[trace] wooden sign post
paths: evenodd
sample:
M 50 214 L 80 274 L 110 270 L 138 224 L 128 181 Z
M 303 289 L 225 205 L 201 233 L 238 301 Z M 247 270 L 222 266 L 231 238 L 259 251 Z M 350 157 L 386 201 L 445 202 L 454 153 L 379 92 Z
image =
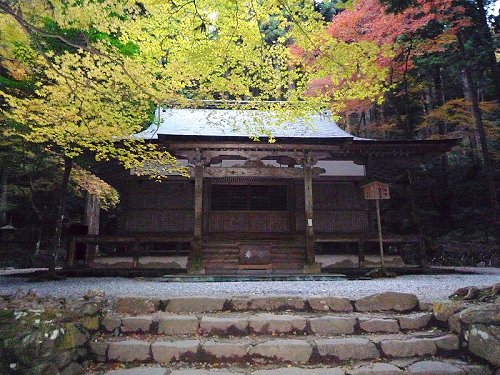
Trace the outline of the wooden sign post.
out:
M 386 272 L 385 271 L 384 258 L 383 243 L 380 210 L 379 199 L 390 199 L 389 185 L 378 181 L 375 181 L 370 183 L 363 186 L 362 187 L 365 199 L 370 200 L 375 200 L 376 205 L 377 221 L 379 241 L 381 268 L 382 273 Z

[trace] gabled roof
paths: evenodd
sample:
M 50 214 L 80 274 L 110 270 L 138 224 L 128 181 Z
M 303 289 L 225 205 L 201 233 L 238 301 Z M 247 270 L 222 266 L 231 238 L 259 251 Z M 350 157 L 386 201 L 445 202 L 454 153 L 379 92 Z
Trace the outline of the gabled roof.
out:
M 188 136 L 195 137 L 251 137 L 255 136 L 262 137 L 267 137 L 266 130 L 270 130 L 275 138 L 282 138 L 334 139 L 363 140 L 354 136 L 343 130 L 331 118 L 331 114 L 327 112 L 311 116 L 306 119 L 299 119 L 293 122 L 287 122 L 281 123 L 270 111 L 251 110 L 206 109 L 161 109 L 159 123 L 153 124 L 147 129 L 135 136 L 146 139 L 156 139 L 164 137 Z

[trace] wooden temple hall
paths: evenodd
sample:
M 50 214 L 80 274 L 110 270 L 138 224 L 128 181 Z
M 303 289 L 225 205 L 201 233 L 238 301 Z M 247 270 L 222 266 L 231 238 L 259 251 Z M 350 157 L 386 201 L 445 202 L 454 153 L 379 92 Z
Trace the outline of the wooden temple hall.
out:
M 111 164 L 101 167 L 97 173 L 121 193 L 120 216 L 114 233 L 99 234 L 97 218 L 99 208 L 89 204 L 89 234 L 72 237 L 68 262 L 71 267 L 80 265 L 103 268 L 160 268 L 166 271 L 214 274 L 275 273 L 318 273 L 331 267 L 377 267 L 379 258 L 368 250 L 378 240 L 372 205 L 364 199 L 361 186 L 374 180 L 377 168 L 395 161 L 419 163 L 448 151 L 454 144 L 454 140 L 398 141 L 383 141 L 358 138 L 341 129 L 326 113 L 317 115 L 308 120 L 286 123 L 273 131 L 277 141 L 271 144 L 264 138 L 257 142 L 249 137 L 270 114 L 253 110 L 194 109 L 163 109 L 159 123 L 136 135 L 162 144 L 190 170 L 190 178 L 172 174 L 161 184 Z M 385 232 L 385 246 L 406 242 L 416 243 L 415 251 L 425 251 L 422 240 L 417 236 L 397 236 Z M 386 266 L 403 266 L 401 257 L 393 254 L 386 257 Z

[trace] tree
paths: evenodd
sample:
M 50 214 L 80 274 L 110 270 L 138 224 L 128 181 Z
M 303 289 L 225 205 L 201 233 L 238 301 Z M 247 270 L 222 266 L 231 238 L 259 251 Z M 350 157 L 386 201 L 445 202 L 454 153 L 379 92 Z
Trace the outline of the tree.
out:
M 315 10 L 314 4 L 305 4 L 300 1 L 280 1 L 258 2 L 194 0 L 181 4 L 148 0 L 139 3 L 126 0 L 82 1 L 71 4 L 61 0 L 52 1 L 0 0 L 0 14 L 15 32 L 7 31 L 6 53 L 2 53 L 2 63 L 6 68 L 3 81 L 10 84 L 1 94 L 8 135 L 38 145 L 47 152 L 61 157 L 64 163 L 55 209 L 53 251 L 54 257 L 60 251 L 62 220 L 66 204 L 66 194 L 75 162 L 90 154 L 98 161 L 116 159 L 126 168 L 134 168 L 161 178 L 158 168 L 186 171 L 177 167 L 175 159 L 152 143 L 130 136 L 154 120 L 153 109 L 162 105 L 191 106 L 205 99 L 251 101 L 241 107 L 254 107 L 256 101 L 266 108 L 284 111 L 283 106 L 273 101 L 286 100 L 294 105 L 285 109 L 290 117 L 317 108 L 319 99 L 305 96 L 308 71 L 300 64 L 290 65 L 288 44 L 290 40 L 310 43 L 309 35 L 325 28 L 324 17 Z M 372 98 L 377 92 L 359 85 L 343 94 L 353 98 Z M 352 76 L 349 59 L 336 63 L 343 66 L 337 73 L 340 79 Z M 274 39 L 266 41 L 262 26 L 272 22 L 277 33 Z M 25 75 L 15 74 L 15 67 L 20 67 Z M 32 83 L 30 87 L 21 87 L 24 81 Z M 21 35 L 17 40 L 7 40 L 14 35 Z
M 366 79 L 368 84 L 373 86 L 380 93 L 376 101 L 362 100 L 353 100 L 345 106 L 346 114 L 357 111 L 364 111 L 374 103 L 379 104 L 383 101 L 384 97 L 390 101 L 395 101 L 393 91 L 397 85 L 402 84 L 406 101 L 405 116 L 397 115 L 407 137 L 411 137 L 413 129 L 408 122 L 411 113 L 409 105 L 408 92 L 408 72 L 415 67 L 415 58 L 424 52 L 438 51 L 443 49 L 443 45 L 452 43 L 454 34 L 460 26 L 466 23 L 467 19 L 460 17 L 463 13 L 463 7 L 455 6 L 453 0 L 442 1 L 426 0 L 416 1 L 411 7 L 405 8 L 398 13 L 388 13 L 388 9 L 377 0 L 357 1 L 354 6 L 335 16 L 327 31 L 329 36 L 323 43 L 326 49 L 329 43 L 345 43 L 350 46 L 371 46 L 371 50 L 357 57 L 357 61 L 371 60 L 370 66 L 375 70 L 385 73 L 374 83 L 361 68 L 358 75 L 353 75 L 351 79 L 343 80 L 332 86 L 326 77 L 311 83 L 312 88 L 319 86 L 333 95 L 356 82 Z M 324 63 L 320 56 L 327 54 L 319 48 L 315 53 L 317 57 L 310 62 L 318 63 L 322 67 Z M 438 24 L 446 25 L 427 35 L 422 35 L 429 26 Z

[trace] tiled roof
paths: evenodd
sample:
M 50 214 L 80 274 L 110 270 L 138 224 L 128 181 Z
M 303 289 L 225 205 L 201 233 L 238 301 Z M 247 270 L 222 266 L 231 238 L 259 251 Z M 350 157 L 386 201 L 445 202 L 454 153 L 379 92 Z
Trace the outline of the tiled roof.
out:
M 156 139 L 160 136 L 194 136 L 249 137 L 254 136 L 267 137 L 266 130 L 271 130 L 272 135 L 277 138 L 283 137 L 290 138 L 312 138 L 316 139 L 333 138 L 339 138 L 358 139 L 340 128 L 327 112 L 309 117 L 307 119 L 281 123 L 273 116 L 272 112 L 253 110 L 203 109 L 160 109 L 160 124 L 153 124 L 147 129 L 135 136 L 146 139 Z

